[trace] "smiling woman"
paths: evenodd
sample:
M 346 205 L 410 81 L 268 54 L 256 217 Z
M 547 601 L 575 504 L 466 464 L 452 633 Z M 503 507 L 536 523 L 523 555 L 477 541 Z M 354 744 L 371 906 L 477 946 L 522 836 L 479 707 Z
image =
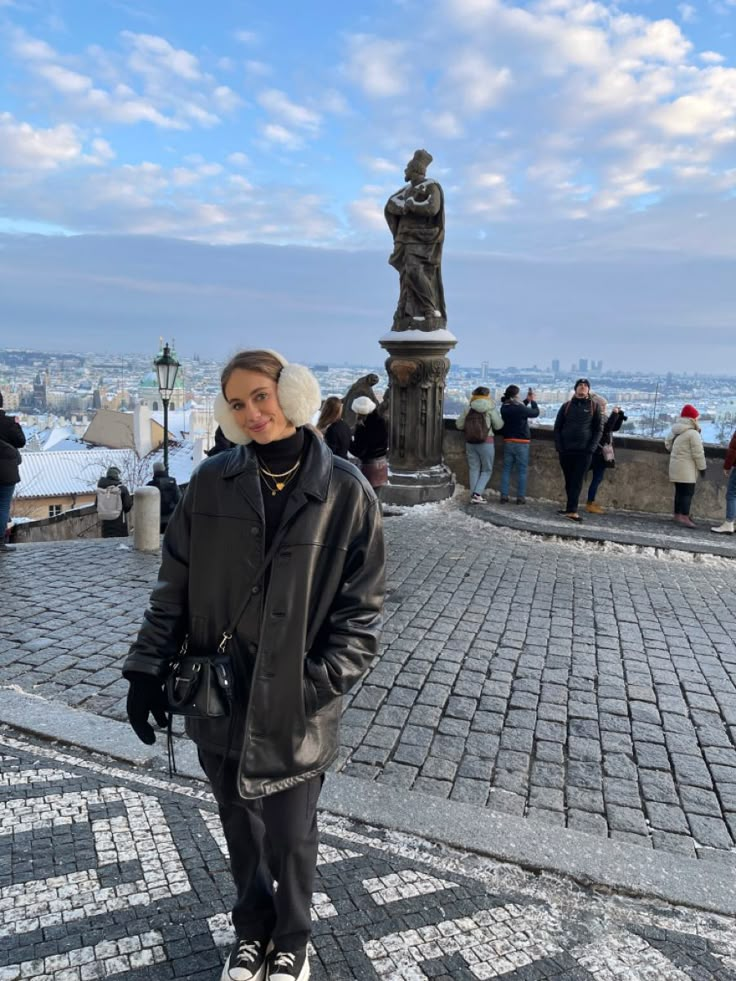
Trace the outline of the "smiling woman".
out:
M 376 655 L 384 593 L 384 557 L 380 507 L 371 488 L 352 464 L 335 457 L 309 422 L 320 406 L 319 384 L 306 367 L 290 364 L 274 351 L 258 350 L 237 353 L 223 370 L 216 416 L 226 436 L 239 445 L 203 462 L 196 470 L 165 534 L 159 579 L 137 639 L 125 663 L 124 674 L 129 681 L 128 717 L 140 740 L 150 744 L 156 739 L 148 716 L 165 725 L 168 706 L 162 687 L 170 663 L 178 660 L 185 636 L 189 661 L 210 665 L 216 652 L 224 681 L 223 710 L 187 714 L 187 731 L 197 745 L 201 763 L 218 804 L 237 892 L 232 918 L 237 937 L 223 970 L 222 981 L 264 981 L 308 981 L 311 897 L 317 862 L 317 805 L 324 774 L 337 755 L 342 696 L 362 678 Z

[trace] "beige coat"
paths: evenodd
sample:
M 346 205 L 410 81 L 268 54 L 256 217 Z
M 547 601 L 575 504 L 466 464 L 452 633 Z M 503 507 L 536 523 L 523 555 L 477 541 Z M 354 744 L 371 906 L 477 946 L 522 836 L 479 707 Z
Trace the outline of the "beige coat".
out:
M 665 448 L 671 453 L 669 465 L 669 480 L 674 483 L 697 483 L 699 472 L 706 470 L 706 462 L 702 438 L 697 420 L 689 418 L 680 418 L 672 427 L 670 432 L 665 439 Z

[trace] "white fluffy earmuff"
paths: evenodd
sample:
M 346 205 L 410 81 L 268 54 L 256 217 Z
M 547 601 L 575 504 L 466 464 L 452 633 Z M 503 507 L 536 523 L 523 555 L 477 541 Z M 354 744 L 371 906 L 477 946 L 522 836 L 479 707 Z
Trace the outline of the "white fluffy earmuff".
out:
M 307 367 L 290 363 L 277 352 L 269 350 L 283 365 L 277 384 L 277 395 L 279 403 L 287 419 L 297 428 L 309 424 L 321 407 L 321 394 L 318 380 Z M 231 408 L 221 391 L 216 397 L 214 405 L 214 417 L 226 438 L 235 444 L 248 444 L 251 440 L 234 420 Z

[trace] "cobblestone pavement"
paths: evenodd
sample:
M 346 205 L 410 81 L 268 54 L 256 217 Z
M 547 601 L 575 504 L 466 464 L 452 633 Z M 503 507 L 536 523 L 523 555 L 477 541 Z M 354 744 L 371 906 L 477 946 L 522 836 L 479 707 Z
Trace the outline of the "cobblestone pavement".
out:
M 581 503 L 582 524 L 574 524 L 558 513 L 558 509 L 564 502 L 530 500 L 522 507 L 516 506 L 513 498 L 507 505 L 500 504 L 498 495 L 488 491 L 488 501 L 482 506 L 467 506 L 475 518 L 506 527 L 551 536 L 620 543 L 658 549 L 671 549 L 736 558 L 736 535 L 713 534 L 710 529 L 721 522 L 697 517 L 695 529 L 684 529 L 673 522 L 672 516 L 607 509 L 604 515 L 588 514 Z M 461 493 L 460 499 L 467 499 L 467 492 Z
M 0 731 L 0 981 L 89 981 L 95 979 L 216 981 L 232 935 L 227 911 L 234 897 L 214 802 L 199 788 L 19 739 L 6 728 Z M 393 981 L 504 979 L 508 981 L 666 981 L 736 981 L 736 922 L 718 916 L 588 891 L 551 876 L 540 876 L 433 845 L 409 835 L 387 832 L 325 814 L 321 818 L 322 836 L 313 911 L 313 981 L 351 979 Z
M 452 503 L 416 508 L 386 521 L 390 588 L 383 655 L 345 709 L 343 753 L 337 765 L 347 774 L 508 813 L 647 846 L 736 865 L 736 640 L 736 563 L 727 559 L 547 540 L 480 522 Z M 157 570 L 157 560 L 108 540 L 27 546 L 0 567 L 5 608 L 0 623 L 0 667 L 4 683 L 122 720 L 126 685 L 119 676 L 120 662 L 136 630 Z

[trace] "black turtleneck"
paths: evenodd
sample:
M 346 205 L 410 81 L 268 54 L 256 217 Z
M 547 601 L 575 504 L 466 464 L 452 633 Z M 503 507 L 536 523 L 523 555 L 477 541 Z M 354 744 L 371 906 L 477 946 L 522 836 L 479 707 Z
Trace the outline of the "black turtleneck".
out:
M 303 428 L 299 428 L 294 435 L 281 440 L 262 445 L 253 442 L 252 446 L 256 454 L 258 464 L 273 473 L 286 473 L 304 455 L 305 441 Z M 288 480 L 284 489 L 273 494 L 271 489 L 275 482 L 271 477 L 260 478 L 261 491 L 263 500 L 265 521 L 265 546 L 267 551 L 281 522 L 288 498 L 299 479 L 299 471 Z

